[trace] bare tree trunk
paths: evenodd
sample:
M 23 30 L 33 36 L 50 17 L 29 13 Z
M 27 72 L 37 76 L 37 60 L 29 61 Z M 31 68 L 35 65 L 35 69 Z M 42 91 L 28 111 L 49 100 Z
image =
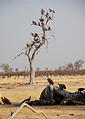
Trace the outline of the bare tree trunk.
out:
M 35 83 L 35 73 L 33 63 L 33 61 L 30 61 L 30 82 L 28 83 L 33 84 Z

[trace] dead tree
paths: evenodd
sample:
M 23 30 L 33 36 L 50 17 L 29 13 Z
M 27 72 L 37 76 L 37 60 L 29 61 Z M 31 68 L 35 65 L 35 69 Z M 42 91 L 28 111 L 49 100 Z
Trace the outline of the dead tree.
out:
M 8 64 L 1 64 L 0 67 L 5 73 L 12 72 L 13 70 L 13 68 Z
M 38 53 L 40 48 L 47 43 L 48 43 L 47 32 L 51 31 L 51 27 L 48 25 L 49 21 L 52 21 L 53 20 L 53 16 L 55 12 L 56 11 L 49 9 L 46 13 L 42 8 L 41 11 L 41 17 L 40 17 L 38 22 L 34 21 L 32 21 L 32 25 L 39 27 L 41 29 L 42 33 L 40 33 L 40 34 L 35 32 L 34 34 L 32 31 L 31 36 L 32 34 L 32 39 L 30 43 L 27 43 L 25 48 L 24 51 L 25 52 L 22 52 L 15 57 L 15 59 L 19 56 L 23 54 L 25 54 L 28 58 L 28 59 L 30 66 L 30 82 L 28 83 L 33 84 L 35 81 L 35 76 L 34 65 L 34 61 L 35 57 Z

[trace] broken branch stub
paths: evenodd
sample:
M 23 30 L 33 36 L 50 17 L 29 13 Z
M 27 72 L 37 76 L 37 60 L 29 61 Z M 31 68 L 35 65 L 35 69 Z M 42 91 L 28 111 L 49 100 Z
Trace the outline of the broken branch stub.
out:
M 37 111 L 32 107 L 26 103 L 24 103 L 13 113 L 12 114 L 8 119 L 10 119 L 14 118 L 19 111 L 25 106 L 26 106 L 30 109 L 35 113 L 39 114 L 40 113 L 47 119 L 48 119 L 47 115 L 41 111 Z

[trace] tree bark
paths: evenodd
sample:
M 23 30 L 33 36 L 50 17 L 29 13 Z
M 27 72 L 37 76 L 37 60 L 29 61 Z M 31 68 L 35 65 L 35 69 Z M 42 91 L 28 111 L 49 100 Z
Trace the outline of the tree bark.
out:
M 35 73 L 33 63 L 33 61 L 30 61 L 30 82 L 28 83 L 33 84 L 35 83 Z

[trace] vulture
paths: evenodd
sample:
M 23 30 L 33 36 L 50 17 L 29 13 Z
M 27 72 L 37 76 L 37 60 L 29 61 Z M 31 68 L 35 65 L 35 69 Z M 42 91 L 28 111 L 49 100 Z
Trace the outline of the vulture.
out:
M 48 78 L 47 80 L 49 83 L 49 84 L 53 85 L 54 83 L 52 79 Z
M 50 9 L 49 10 L 49 11 L 55 13 L 55 11 Z
M 45 16 L 48 18 L 49 13 L 47 12 Z
M 28 44 L 25 45 L 28 47 L 30 47 L 30 45 Z
M 44 22 L 44 19 L 42 17 L 38 20 L 40 20 L 40 22 Z
M 36 25 L 38 24 L 34 21 L 32 21 L 32 25 Z
M 58 82 L 58 84 L 61 90 L 62 89 L 63 91 L 63 89 L 67 89 L 66 88 L 65 84 L 59 84 Z
M 85 88 L 78 88 L 79 93 L 80 92 L 85 90 Z
M 40 22 L 38 22 L 39 27 L 40 26 Z
M 10 105 L 11 104 L 10 100 L 4 97 L 1 97 L 3 103 L 5 104 L 9 104 Z
M 44 9 L 41 9 L 41 13 L 43 16 L 45 12 Z

